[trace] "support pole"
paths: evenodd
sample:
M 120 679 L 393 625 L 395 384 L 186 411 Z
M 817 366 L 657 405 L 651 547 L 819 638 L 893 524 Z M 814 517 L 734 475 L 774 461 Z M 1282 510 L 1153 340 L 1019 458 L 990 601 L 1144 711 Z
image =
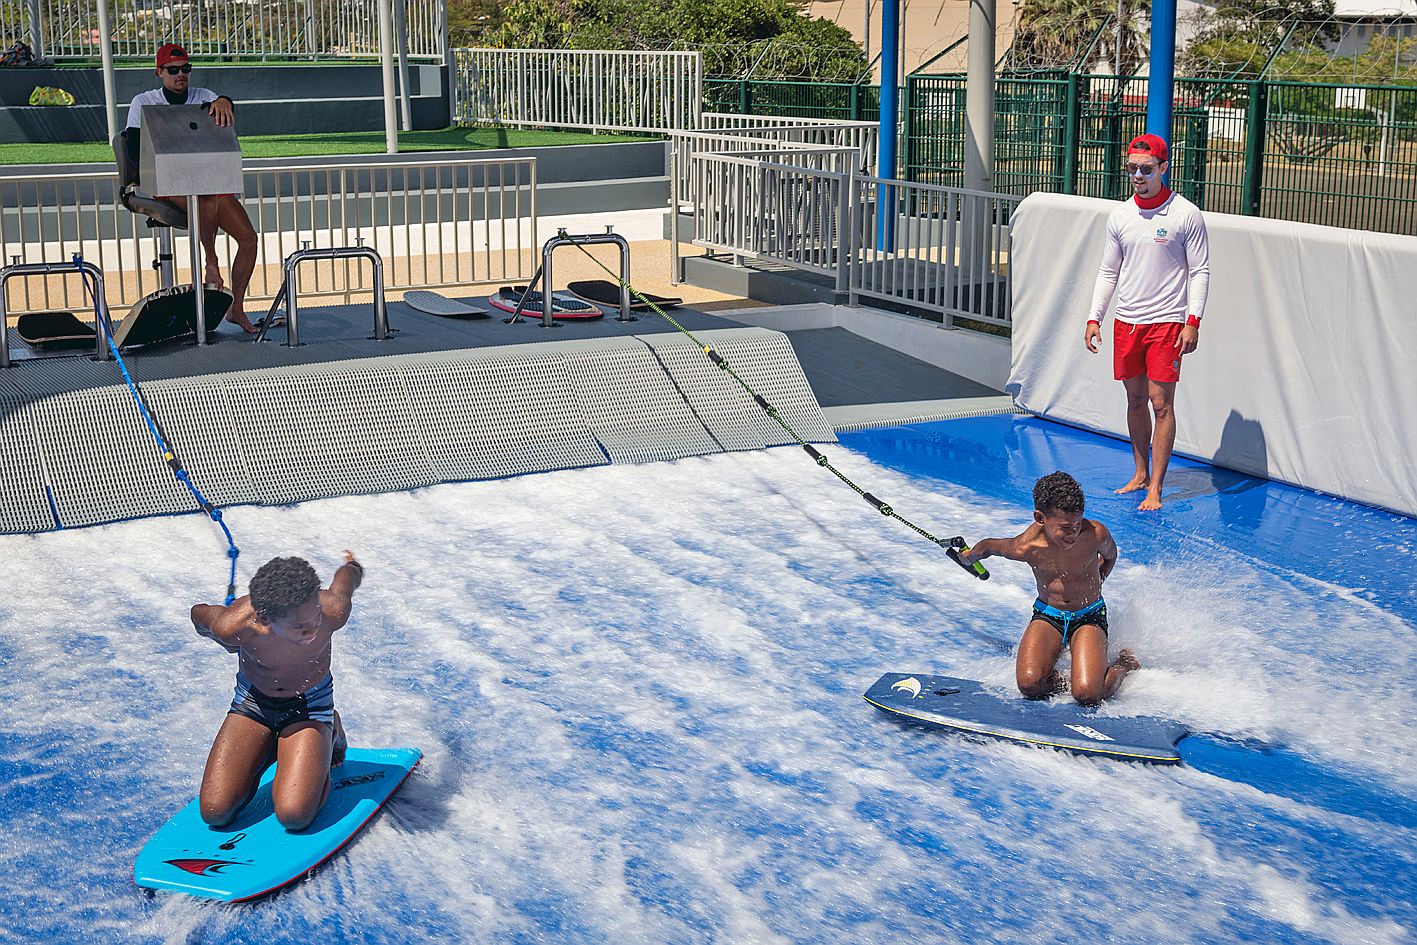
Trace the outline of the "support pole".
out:
M 970 0 L 969 26 L 964 186 L 967 191 L 990 192 L 994 191 L 995 17 L 995 0 Z M 983 284 L 988 279 L 989 252 L 992 200 L 967 195 L 962 198 L 961 217 L 963 243 L 959 263 L 962 269 L 960 281 L 968 293 L 966 299 L 978 299 L 983 306 Z
M 898 132 L 899 32 L 900 0 L 881 0 L 882 19 L 881 38 L 881 91 L 877 167 L 877 176 L 887 180 L 896 179 L 897 136 Z M 876 240 L 878 249 L 888 252 L 893 250 L 896 220 L 896 189 L 885 185 L 878 185 L 876 197 L 877 229 Z
M 971 0 L 969 11 L 968 71 L 966 98 L 966 142 L 964 187 L 971 190 L 992 191 L 994 170 L 995 0 Z
M 1176 0 L 1153 0 L 1151 15 L 1151 49 L 1148 85 L 1147 132 L 1162 137 L 1170 146 L 1172 139 L 1172 106 L 1173 102 L 1176 18 Z
M 408 52 L 407 0 L 393 0 L 393 17 L 395 32 L 395 44 L 397 63 L 398 86 L 400 99 L 401 131 L 413 131 L 411 109 L 411 95 L 409 81 Z
M 195 195 L 188 195 L 188 215 L 190 259 L 195 307 L 195 325 L 196 341 L 199 346 L 204 346 L 208 343 L 206 335 L 205 314 L 205 285 L 203 277 L 203 262 L 200 229 L 199 197 Z
M 105 103 L 105 113 L 108 136 L 110 142 L 119 134 L 116 113 L 116 79 L 112 55 L 112 39 L 108 5 L 108 0 L 99 0 L 97 7 L 98 28 Z
M 39 58 L 46 58 L 46 49 L 47 45 L 40 0 L 27 0 L 26 6 L 29 29 L 29 35 L 35 56 Z
M 896 177 L 897 132 L 898 127 L 899 37 L 899 20 L 900 0 L 881 0 L 882 19 L 881 40 L 881 81 L 877 173 L 881 178 L 892 179 Z
M 392 0 L 377 0 L 379 23 L 380 53 L 382 68 L 384 115 L 386 138 L 386 152 L 390 154 L 398 153 L 398 122 L 395 89 L 394 46 Z
M 458 81 L 456 61 L 451 42 L 447 2 L 439 2 L 438 7 L 438 50 L 444 70 L 449 108 L 450 124 L 457 124 L 457 119 L 460 113 L 458 98 Z

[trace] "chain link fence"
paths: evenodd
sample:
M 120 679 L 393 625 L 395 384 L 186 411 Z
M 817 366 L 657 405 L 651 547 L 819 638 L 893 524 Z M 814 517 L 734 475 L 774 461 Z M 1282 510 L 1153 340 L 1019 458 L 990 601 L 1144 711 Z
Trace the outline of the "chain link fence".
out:
M 1206 210 L 1403 234 L 1417 234 L 1417 86 L 1184 78 L 1176 80 L 1171 167 L 1171 185 Z M 1122 169 L 1125 143 L 1146 129 L 1146 78 L 1055 72 L 999 77 L 996 87 L 994 191 L 1018 195 L 1046 191 L 1119 199 L 1129 191 Z M 946 186 L 962 185 L 965 149 L 965 77 L 961 75 L 913 75 L 902 90 L 902 176 L 907 180 Z M 708 79 L 704 96 L 717 110 L 868 120 L 879 115 L 878 86 Z

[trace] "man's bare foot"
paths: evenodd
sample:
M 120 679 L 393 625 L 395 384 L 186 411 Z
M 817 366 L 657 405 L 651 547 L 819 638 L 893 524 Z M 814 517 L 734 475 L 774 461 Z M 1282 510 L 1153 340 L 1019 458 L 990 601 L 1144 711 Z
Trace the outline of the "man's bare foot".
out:
M 1125 494 L 1140 490 L 1149 487 L 1150 483 L 1149 476 L 1139 473 L 1120 488 L 1114 490 L 1114 494 Z
M 236 311 L 228 311 L 224 319 L 238 326 L 247 334 L 254 334 L 259 330 L 251 322 L 244 312 Z
M 339 713 L 335 710 L 332 737 L 332 748 L 331 767 L 338 767 L 344 763 L 348 746 L 346 734 Z
M 1047 679 L 1047 693 L 1049 697 L 1068 691 L 1069 685 L 1068 680 L 1061 672 L 1054 670 Z
M 1131 671 L 1139 669 L 1141 665 L 1130 648 L 1125 648 L 1120 651 L 1117 659 L 1109 666 L 1105 674 L 1103 699 L 1110 699 L 1117 691 L 1122 682 Z
M 205 268 L 204 279 L 204 284 L 219 288 L 224 288 L 224 281 L 219 266 L 210 265 Z
M 1138 505 L 1138 510 L 1143 511 L 1148 511 L 1159 510 L 1162 506 L 1162 502 L 1161 495 L 1156 490 L 1149 490 L 1147 495 L 1143 501 Z

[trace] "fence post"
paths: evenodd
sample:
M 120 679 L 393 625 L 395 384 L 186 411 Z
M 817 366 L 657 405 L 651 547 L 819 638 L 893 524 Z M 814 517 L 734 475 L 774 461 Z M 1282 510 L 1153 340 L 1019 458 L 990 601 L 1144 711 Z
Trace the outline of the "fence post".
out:
M 739 113 L 744 115 L 751 114 L 751 97 L 749 84 L 747 79 L 739 79 Z
M 1267 110 L 1268 85 L 1262 80 L 1250 80 L 1246 114 L 1246 142 L 1241 211 L 1246 215 L 1261 216 L 1261 202 L 1263 182 L 1264 135 Z
M 850 103 L 850 116 L 853 121 L 861 121 L 861 83 L 857 82 L 851 86 Z
M 1183 175 L 1192 181 L 1192 199 L 1201 210 L 1205 209 L 1208 168 L 1209 142 L 1209 120 L 1207 111 L 1202 110 L 1197 114 L 1186 115 L 1187 134 L 1185 139 L 1188 144 L 1184 156 L 1189 167 L 1183 167 Z
M 915 151 L 913 132 L 915 124 L 914 119 L 917 83 L 915 74 L 906 76 L 904 100 L 904 156 L 901 178 L 908 181 L 914 181 Z M 881 174 L 878 168 L 879 176 L 894 176 L 887 174 Z
M 1075 194 L 1077 185 L 1080 117 L 1079 97 L 1081 93 L 1081 76 L 1074 72 L 1069 72 L 1065 92 L 1066 97 L 1062 135 L 1061 174 L 1061 194 Z
M 1107 105 L 1105 116 L 1104 148 L 1103 155 L 1104 196 L 1109 199 L 1118 200 L 1122 198 L 1122 190 L 1124 182 L 1121 175 L 1121 152 L 1128 142 L 1122 141 L 1122 80 L 1117 76 L 1113 81 L 1117 84 L 1111 100 Z

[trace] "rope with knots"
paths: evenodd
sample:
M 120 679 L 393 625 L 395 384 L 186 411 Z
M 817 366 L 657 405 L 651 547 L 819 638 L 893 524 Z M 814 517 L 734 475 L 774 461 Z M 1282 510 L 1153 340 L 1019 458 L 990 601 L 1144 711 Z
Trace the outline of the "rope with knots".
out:
M 898 521 L 925 539 L 941 547 L 952 560 L 978 579 L 987 581 L 989 573 L 982 563 L 965 564 L 961 557 L 969 548 L 963 537 L 940 538 L 896 511 L 893 507 L 862 488 L 833 464 L 825 454 L 803 439 L 782 416 L 775 406 L 751 387 L 720 353 L 704 343 L 658 305 L 638 291 L 571 237 L 574 245 L 605 272 L 622 290 L 627 291 L 690 340 L 709 357 L 712 362 L 734 380 L 775 423 L 821 467 L 830 472 L 883 515 Z M 543 286 L 543 291 L 549 292 L 549 286 Z
M 86 296 L 93 299 L 97 322 L 107 341 L 108 347 L 115 359 L 125 382 L 149 431 L 176 480 L 188 490 L 202 511 L 220 527 L 228 546 L 227 553 L 230 564 L 229 577 L 225 603 L 229 606 L 235 601 L 237 560 L 240 552 L 219 508 L 206 498 L 195 484 L 171 445 L 171 441 L 141 389 L 132 376 L 112 335 L 106 300 L 99 300 L 96 287 L 90 288 L 88 272 L 82 267 L 82 254 L 74 253 L 72 259 L 81 276 Z

